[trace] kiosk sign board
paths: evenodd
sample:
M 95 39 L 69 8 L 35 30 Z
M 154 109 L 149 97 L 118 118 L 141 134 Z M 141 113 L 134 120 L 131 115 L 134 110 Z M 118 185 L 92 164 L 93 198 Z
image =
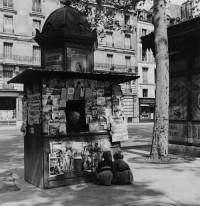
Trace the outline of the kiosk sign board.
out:
M 63 57 L 62 50 L 60 49 L 49 49 L 51 50 L 46 50 L 44 53 L 44 68 L 47 70 L 63 70 Z

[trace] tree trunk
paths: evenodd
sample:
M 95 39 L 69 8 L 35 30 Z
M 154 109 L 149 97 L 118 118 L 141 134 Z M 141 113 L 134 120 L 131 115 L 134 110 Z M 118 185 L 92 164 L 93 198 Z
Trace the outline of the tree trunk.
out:
M 168 115 L 169 99 L 169 67 L 168 44 L 167 30 L 166 13 L 166 0 L 154 0 L 154 12 L 153 16 L 154 26 L 154 38 L 155 48 L 156 70 L 157 77 L 156 86 L 156 99 L 155 118 L 152 143 L 151 154 L 150 154 L 152 158 L 163 158 L 167 156 L 168 152 L 168 135 L 169 119 Z

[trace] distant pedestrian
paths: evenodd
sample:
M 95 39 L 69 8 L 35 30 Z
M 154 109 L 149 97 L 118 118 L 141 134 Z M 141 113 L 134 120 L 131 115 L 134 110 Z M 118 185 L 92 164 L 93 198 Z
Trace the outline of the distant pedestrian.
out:
M 129 166 L 123 159 L 123 155 L 120 150 L 113 155 L 114 160 L 113 167 L 113 175 L 114 173 L 113 183 L 118 184 L 131 184 L 133 181 L 133 176 L 132 171 L 131 171 Z
M 110 151 L 105 151 L 102 156 L 103 161 L 102 159 L 98 164 L 97 169 L 96 167 L 97 184 L 110 186 L 113 178 L 113 174 L 112 172 L 113 168 L 112 161 L 112 156 Z

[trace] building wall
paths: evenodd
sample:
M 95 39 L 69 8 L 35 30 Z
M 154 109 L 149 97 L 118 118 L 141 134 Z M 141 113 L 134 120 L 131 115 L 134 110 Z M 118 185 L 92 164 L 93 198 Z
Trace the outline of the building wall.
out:
M 150 34 L 154 29 L 152 22 L 151 24 L 151 20 L 152 16 L 151 13 L 145 10 L 139 10 L 138 14 L 137 29 L 137 49 L 138 69 L 138 73 L 140 77 L 138 80 L 138 94 L 139 102 L 138 106 L 139 116 L 139 120 L 140 122 L 145 121 L 154 121 L 155 101 L 155 92 L 156 72 L 156 68 L 153 54 L 151 50 L 143 51 L 140 37 L 146 35 Z
M 5 5 L 3 0 L 0 0 L 0 101 L 7 97 L 9 103 L 9 98 L 15 98 L 16 105 L 15 110 L 9 111 L 15 113 L 11 119 L 16 120 L 16 124 L 20 124 L 22 117 L 22 97 L 23 85 L 19 84 L 8 84 L 5 82 L 21 72 L 27 68 L 36 68 L 40 67 L 40 57 L 38 52 L 36 57 L 33 51 L 33 46 L 38 46 L 34 39 L 35 32 L 33 20 L 40 23 L 40 29 L 41 29 L 46 19 L 52 11 L 60 7 L 59 1 L 49 0 L 41 1 L 41 9 L 37 7 L 34 11 L 33 6 L 33 0 L 13 0 L 13 4 L 9 4 L 12 1 L 7 1 L 8 4 Z M 2 111 L 0 108 L 0 126 L 5 124 L 9 124 L 9 118 L 7 114 L 10 112 L 4 109 Z M 7 50 L 7 55 L 6 53 L 5 44 L 9 44 L 12 45 L 12 52 Z M 13 19 L 11 23 L 6 23 L 9 18 Z M 7 108 L 6 106 L 1 108 Z

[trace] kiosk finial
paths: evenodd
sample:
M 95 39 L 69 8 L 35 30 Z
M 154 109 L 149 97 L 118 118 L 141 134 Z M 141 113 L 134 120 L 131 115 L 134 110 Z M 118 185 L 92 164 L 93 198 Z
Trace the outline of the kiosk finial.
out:
M 70 6 L 72 2 L 70 1 L 72 0 L 64 0 L 63 3 L 65 6 Z

